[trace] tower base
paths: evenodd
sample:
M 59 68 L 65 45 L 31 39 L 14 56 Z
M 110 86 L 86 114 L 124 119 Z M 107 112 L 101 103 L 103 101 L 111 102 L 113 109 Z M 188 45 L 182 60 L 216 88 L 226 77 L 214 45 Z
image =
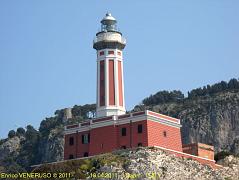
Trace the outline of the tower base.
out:
M 110 106 L 106 107 L 103 107 L 97 108 L 96 115 L 97 119 L 99 117 L 101 117 L 116 115 L 121 115 L 126 114 L 126 110 L 125 109 L 113 106 L 112 107 Z

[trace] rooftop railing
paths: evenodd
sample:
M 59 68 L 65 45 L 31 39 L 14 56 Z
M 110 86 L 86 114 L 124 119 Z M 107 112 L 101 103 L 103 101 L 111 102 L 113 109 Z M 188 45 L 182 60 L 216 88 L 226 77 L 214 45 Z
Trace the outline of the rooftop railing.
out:
M 174 118 L 164 115 L 150 111 L 146 110 L 147 111 L 143 111 L 131 113 L 118 116 L 111 116 L 99 118 L 93 119 L 89 119 L 82 122 L 78 124 L 73 125 L 69 125 L 64 128 L 67 129 L 74 129 L 76 128 L 90 126 L 92 124 L 104 122 L 109 121 L 122 121 L 131 117 L 142 116 L 147 115 L 152 116 L 169 121 L 175 123 L 180 124 L 180 120 L 175 118 Z

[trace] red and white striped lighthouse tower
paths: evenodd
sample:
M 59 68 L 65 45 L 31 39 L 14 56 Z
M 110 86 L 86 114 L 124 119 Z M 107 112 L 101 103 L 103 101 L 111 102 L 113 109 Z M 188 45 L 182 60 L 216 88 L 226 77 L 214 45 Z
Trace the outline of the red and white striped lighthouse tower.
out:
M 117 22 L 115 18 L 108 12 L 101 22 L 101 31 L 97 33 L 93 43 L 93 48 L 97 50 L 97 99 L 96 116 L 99 117 L 115 115 L 120 115 L 125 114 L 126 110 L 125 109 L 124 90 L 123 67 L 123 56 L 122 51 L 126 44 L 126 40 L 122 37 L 122 33 L 118 31 L 117 26 Z

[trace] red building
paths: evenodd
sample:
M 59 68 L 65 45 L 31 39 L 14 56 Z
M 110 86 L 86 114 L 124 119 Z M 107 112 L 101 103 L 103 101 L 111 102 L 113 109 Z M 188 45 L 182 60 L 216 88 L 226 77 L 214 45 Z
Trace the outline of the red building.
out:
M 140 146 L 159 146 L 182 152 L 182 146 L 180 128 L 180 120 L 149 111 L 139 112 L 124 115 L 114 116 L 116 115 L 100 118 L 94 119 L 87 122 L 76 125 L 67 126 L 65 132 L 65 148 L 64 155 L 65 159 L 77 158 L 86 156 L 90 156 L 113 151 L 119 149 L 133 148 Z
M 209 159 L 214 160 L 214 147 L 210 145 L 199 143 L 194 143 L 190 144 L 183 144 L 183 152 L 197 156 L 202 157 Z
M 96 155 L 113 151 L 119 149 L 133 148 L 141 146 L 151 146 L 160 148 L 179 156 L 195 159 L 201 162 L 214 166 L 215 162 L 213 159 L 213 146 L 211 149 L 206 145 L 182 145 L 180 128 L 181 126 L 179 119 L 174 118 L 150 111 L 146 110 L 147 111 L 126 114 L 124 96 L 123 63 L 123 50 L 126 44 L 126 40 L 122 37 L 122 33 L 117 30 L 117 20 L 108 13 L 107 13 L 101 22 L 101 31 L 96 34 L 96 37 L 93 43 L 93 47 L 97 50 L 97 84 L 96 115 L 95 119 L 86 120 L 80 124 L 65 126 L 65 137 L 64 160 L 78 158 Z M 204 147 L 204 149 L 199 149 L 199 147 Z

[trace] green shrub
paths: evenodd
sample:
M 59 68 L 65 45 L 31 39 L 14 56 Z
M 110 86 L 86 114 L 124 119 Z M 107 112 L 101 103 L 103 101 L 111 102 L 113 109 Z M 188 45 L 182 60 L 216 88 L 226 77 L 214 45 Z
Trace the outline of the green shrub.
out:
M 21 127 L 20 126 L 17 130 L 16 135 L 21 136 L 21 135 L 24 136 L 25 134 L 25 129 Z
M 17 133 L 13 130 L 10 130 L 8 134 L 8 138 L 13 138 L 16 134 Z
M 216 154 L 215 154 L 214 158 L 216 162 L 217 161 L 223 159 L 227 156 L 232 155 L 232 153 L 226 151 L 222 151 Z

